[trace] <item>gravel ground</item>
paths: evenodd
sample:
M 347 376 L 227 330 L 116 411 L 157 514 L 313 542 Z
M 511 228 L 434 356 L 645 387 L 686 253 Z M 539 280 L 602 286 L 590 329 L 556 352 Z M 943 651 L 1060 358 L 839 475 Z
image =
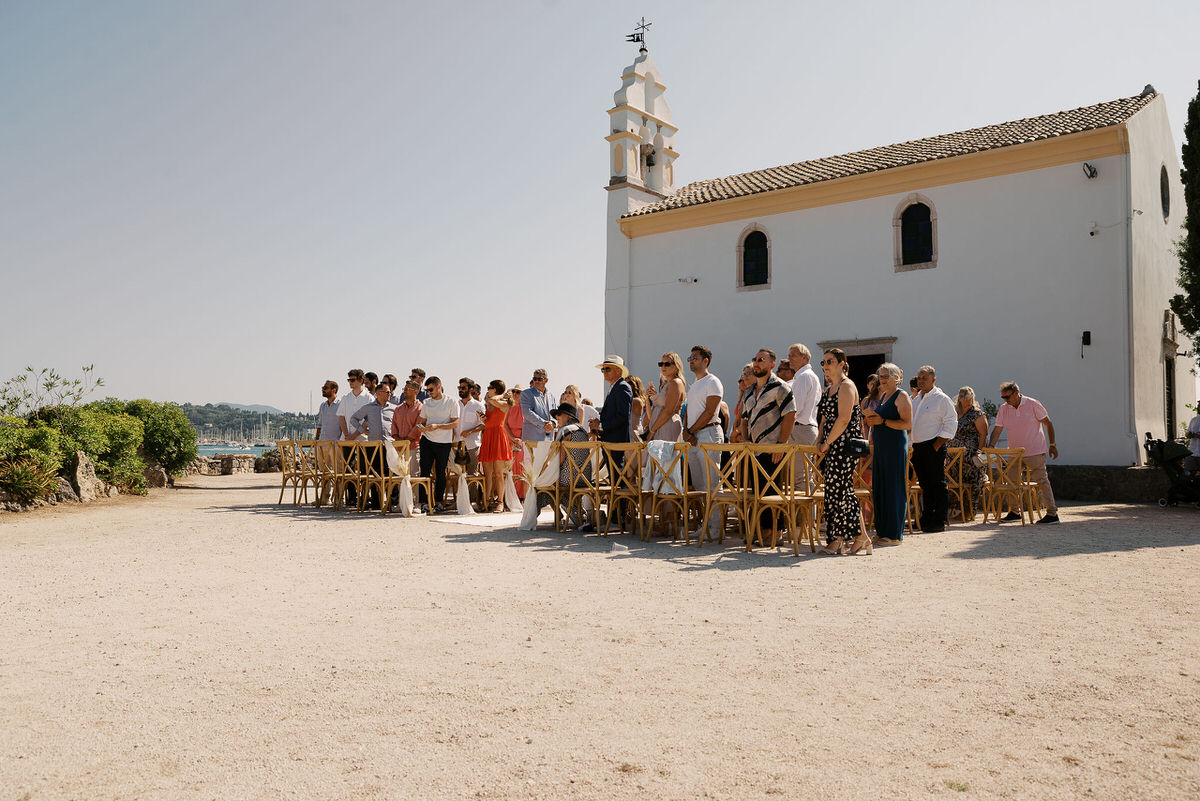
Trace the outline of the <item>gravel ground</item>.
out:
M 1194 618 L 1200 563 L 1200 510 L 1105 505 L 1065 506 L 1059 527 L 957 526 L 861 557 L 794 557 L 785 550 L 745 554 L 734 541 L 698 548 L 621 536 L 629 552 L 611 553 L 604 537 L 278 506 L 272 476 L 197 477 L 176 491 L 0 516 L 0 799 L 636 799 L 879 798 L 1180 799 L 1200 797 L 1200 639 Z

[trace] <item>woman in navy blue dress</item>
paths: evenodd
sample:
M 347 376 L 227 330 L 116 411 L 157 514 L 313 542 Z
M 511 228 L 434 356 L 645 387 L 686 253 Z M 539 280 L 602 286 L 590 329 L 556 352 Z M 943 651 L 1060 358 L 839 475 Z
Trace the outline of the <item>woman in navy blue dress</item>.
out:
M 882 401 L 876 410 L 865 412 L 865 421 L 873 426 L 872 488 L 876 530 L 878 535 L 874 543 L 880 545 L 899 544 L 902 540 L 907 514 L 907 466 L 908 434 L 912 424 L 912 404 L 909 395 L 899 387 L 904 374 L 894 363 L 884 363 L 877 371 Z

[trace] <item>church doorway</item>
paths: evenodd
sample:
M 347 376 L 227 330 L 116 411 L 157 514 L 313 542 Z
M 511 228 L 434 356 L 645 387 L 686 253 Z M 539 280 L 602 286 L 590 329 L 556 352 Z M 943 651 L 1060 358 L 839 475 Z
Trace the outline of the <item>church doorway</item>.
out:
M 866 380 L 882 364 L 888 359 L 885 353 L 871 353 L 867 354 L 846 355 L 849 365 L 849 376 L 856 386 L 861 397 L 865 397 L 867 391 Z
M 866 393 L 866 380 L 881 364 L 891 361 L 897 337 L 880 337 L 867 339 L 831 340 L 819 342 L 818 347 L 821 353 L 828 349 L 836 347 L 841 349 L 846 353 L 849 366 L 849 376 L 854 382 L 861 398 Z M 818 360 L 814 354 L 814 362 Z

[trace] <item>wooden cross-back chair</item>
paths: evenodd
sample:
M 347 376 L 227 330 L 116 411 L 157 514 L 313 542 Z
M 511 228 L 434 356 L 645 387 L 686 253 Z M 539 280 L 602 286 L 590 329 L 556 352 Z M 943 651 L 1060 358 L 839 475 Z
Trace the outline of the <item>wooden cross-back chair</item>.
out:
M 559 440 L 560 458 L 567 468 L 568 481 L 566 487 L 559 491 L 565 493 L 566 517 L 558 519 L 559 530 L 563 530 L 562 524 L 564 518 L 569 524 L 570 512 L 578 502 L 580 509 L 579 519 L 583 521 L 587 512 L 583 504 L 583 499 L 588 499 L 592 507 L 591 512 L 593 525 L 599 530 L 599 512 L 607 488 L 602 486 L 600 475 L 601 471 L 595 466 L 603 464 L 602 444 L 598 441 L 572 442 Z
M 665 460 L 656 459 L 650 448 L 646 448 L 646 460 L 643 470 L 644 479 L 642 485 L 649 488 L 641 490 L 641 505 L 649 504 L 648 516 L 643 522 L 642 539 L 648 542 L 651 538 L 655 519 L 662 525 L 663 508 L 671 507 L 673 511 L 669 528 L 673 540 L 677 540 L 679 525 L 685 529 L 685 537 L 691 537 L 687 532 L 688 524 L 688 443 L 674 443 Z
M 964 484 L 963 477 L 966 454 L 966 447 L 947 447 L 947 457 L 945 469 L 948 505 L 952 508 L 955 503 L 960 511 L 960 518 L 963 523 L 974 520 L 975 513 L 970 488 Z
M 293 491 L 293 503 L 295 505 L 298 491 L 296 484 L 298 480 L 298 473 L 296 461 L 296 452 L 295 441 L 285 440 L 276 443 L 281 459 L 281 477 L 280 492 L 277 504 L 281 504 L 285 489 L 291 484 Z
M 1047 513 L 1048 509 L 1043 501 L 1039 486 L 1032 478 L 1032 469 L 1028 463 L 1023 461 L 1022 483 L 1027 497 L 1026 502 L 1031 514 L 1031 519 L 1039 519 Z
M 391 446 L 395 451 L 399 469 L 399 473 L 392 473 L 388 469 L 384 484 L 386 500 L 386 507 L 380 511 L 390 512 L 392 508 L 392 493 L 398 493 L 403 484 L 407 480 L 413 495 L 414 508 L 419 502 L 418 487 L 425 487 L 427 498 L 431 496 L 432 481 L 430 477 L 413 476 L 411 472 L 411 465 L 410 442 L 406 439 L 392 441 Z
M 907 531 L 911 535 L 919 524 L 920 516 L 920 506 L 922 498 L 922 491 L 916 476 L 916 472 L 912 460 L 913 450 L 910 446 L 906 455 L 906 483 L 907 505 Z
M 725 519 L 730 509 L 734 511 L 740 522 L 743 537 L 750 538 L 751 532 L 746 516 L 747 497 L 752 490 L 745 464 L 748 452 L 748 443 L 702 443 L 692 447 L 700 450 L 702 467 L 712 480 L 704 494 L 703 506 L 704 512 L 697 545 L 702 546 L 705 539 L 709 537 L 709 521 L 719 512 L 718 543 L 723 544 L 725 529 Z M 727 458 L 722 459 L 722 454 L 728 454 Z
M 866 474 L 871 468 L 873 460 L 873 442 L 870 442 L 870 451 L 867 456 L 858 460 L 854 468 L 854 492 L 859 501 L 863 511 L 863 520 L 866 530 L 871 531 L 873 526 L 874 508 L 871 484 Z
M 344 509 L 347 489 L 353 487 L 360 496 L 361 476 L 359 472 L 360 441 L 355 440 L 338 440 L 336 444 L 334 470 L 334 490 L 333 509 Z
M 554 527 L 556 531 L 562 530 L 562 515 L 561 502 L 565 495 L 565 488 L 558 483 L 559 469 L 547 470 L 547 466 L 557 456 L 561 457 L 561 442 L 551 442 L 544 461 L 535 472 L 533 461 L 536 446 L 540 443 L 532 441 L 523 441 L 523 472 L 520 478 L 525 485 L 526 499 L 529 497 L 528 493 L 534 493 L 534 503 L 536 504 L 538 494 L 545 495 L 548 499 L 554 515 Z M 534 487 L 539 480 L 551 482 L 542 487 Z
M 316 485 L 316 497 L 314 501 L 314 506 L 319 507 L 327 503 L 333 503 L 336 497 L 335 487 L 336 483 L 336 467 L 338 459 L 338 446 L 336 440 L 319 440 L 314 443 L 313 452 L 317 476 Z
M 297 505 L 308 502 L 308 487 L 311 483 L 315 492 L 319 485 L 319 471 L 317 466 L 315 450 L 315 440 L 304 440 L 295 442 L 295 461 L 297 473 L 296 485 L 298 485 L 300 496 L 298 501 L 295 497 L 292 504 Z
M 788 521 L 795 552 L 798 556 L 798 538 L 795 531 L 797 500 L 794 481 L 797 444 L 751 444 L 747 447 L 745 463 L 750 479 L 751 491 L 747 498 L 746 515 L 750 533 L 746 540 L 746 550 L 750 551 L 755 540 L 761 546 L 768 545 L 762 539 L 762 517 L 768 513 L 774 521 L 769 547 L 776 548 L 777 536 L 782 521 Z M 778 461 L 773 460 L 778 455 Z
M 375 490 L 378 495 L 380 512 L 384 513 L 388 510 L 385 496 L 387 482 L 390 474 L 384 450 L 389 444 L 378 440 L 359 442 L 359 456 L 358 511 L 365 511 L 369 500 L 370 491 Z
M 1025 482 L 1024 448 L 983 448 L 983 452 L 988 459 L 987 476 L 983 494 L 984 514 L 984 523 L 992 515 L 999 523 L 1004 510 L 1018 511 L 1023 526 L 1027 517 L 1033 522 L 1032 511 L 1027 508 L 1027 492 Z
M 640 441 L 628 443 L 602 443 L 602 451 L 607 479 L 607 516 L 604 529 L 605 534 L 609 533 L 614 517 L 618 518 L 619 532 L 625 533 L 625 510 L 632 511 L 635 534 L 642 536 L 644 524 L 641 506 L 643 463 L 643 456 L 646 452 L 645 443 Z M 621 454 L 622 464 L 618 469 L 616 457 Z
M 819 523 L 824 501 L 824 478 L 820 468 L 822 457 L 817 446 L 797 445 L 794 472 L 794 482 L 796 501 L 793 534 L 794 551 L 798 555 L 799 541 L 807 535 L 811 553 L 816 552 L 819 533 Z

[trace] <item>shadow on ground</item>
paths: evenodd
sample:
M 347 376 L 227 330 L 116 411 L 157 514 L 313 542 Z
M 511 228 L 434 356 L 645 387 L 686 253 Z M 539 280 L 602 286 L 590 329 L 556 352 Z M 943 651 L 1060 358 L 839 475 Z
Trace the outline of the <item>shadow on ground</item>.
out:
M 1048 558 L 1076 555 L 1125 552 L 1148 548 L 1177 548 L 1200 544 L 1200 511 L 1192 507 L 1163 508 L 1152 506 L 1106 504 L 1099 506 L 1068 506 L 1060 509 L 1061 524 L 1052 526 L 1009 524 L 977 529 L 979 536 L 969 547 L 948 554 L 949 558 L 961 559 Z
M 1147 548 L 1177 548 L 1200 544 L 1200 510 L 1190 506 L 1170 507 L 1107 504 L 1065 506 L 1060 511 L 1064 523 L 1055 526 L 983 523 L 950 527 L 947 532 L 958 532 L 965 546 L 945 555 L 953 559 L 1051 558 L 1076 555 L 1127 552 Z M 572 532 L 557 532 L 543 523 L 536 531 L 521 531 L 514 526 L 492 529 L 481 522 L 478 529 L 448 531 L 443 537 L 449 543 L 499 543 L 517 547 L 559 551 L 610 552 L 613 559 L 648 558 L 672 561 L 683 570 L 739 570 L 776 566 L 790 566 L 814 560 L 807 546 L 802 543 L 798 560 L 788 544 L 746 552 L 738 534 L 727 533 L 724 543 L 706 542 L 703 547 L 657 536 L 651 542 L 643 542 L 633 534 L 613 532 L 610 536 Z M 334 525 L 357 519 L 381 518 L 378 512 L 295 506 L 286 502 L 210 507 L 211 512 L 241 511 L 295 521 Z M 403 518 L 393 514 L 386 516 L 401 526 Z M 610 551 L 614 542 L 628 550 Z M 923 535 L 917 532 L 914 543 Z
M 740 570 L 761 567 L 793 565 L 806 560 L 794 557 L 790 544 L 746 552 L 740 536 L 728 532 L 723 543 L 707 542 L 699 548 L 694 538 L 689 546 L 681 539 L 673 541 L 667 537 L 656 537 L 650 542 L 643 542 L 634 534 L 614 531 L 607 535 L 554 531 L 551 525 L 542 522 L 536 531 L 522 531 L 514 526 L 460 530 L 461 526 L 446 526 L 450 531 L 443 535 L 446 542 L 459 544 L 494 542 L 512 546 L 542 550 L 608 553 L 615 559 L 644 558 L 664 559 L 680 565 L 682 570 Z M 292 506 L 286 499 L 283 504 L 269 503 L 205 507 L 207 513 L 247 512 L 290 521 L 301 521 L 324 525 L 339 525 L 351 520 L 386 519 L 401 527 L 405 519 L 396 514 L 380 515 L 378 511 L 334 510 L 327 507 L 315 508 L 310 505 Z M 801 557 L 812 556 L 806 545 L 801 545 Z M 628 550 L 610 551 L 614 543 Z

